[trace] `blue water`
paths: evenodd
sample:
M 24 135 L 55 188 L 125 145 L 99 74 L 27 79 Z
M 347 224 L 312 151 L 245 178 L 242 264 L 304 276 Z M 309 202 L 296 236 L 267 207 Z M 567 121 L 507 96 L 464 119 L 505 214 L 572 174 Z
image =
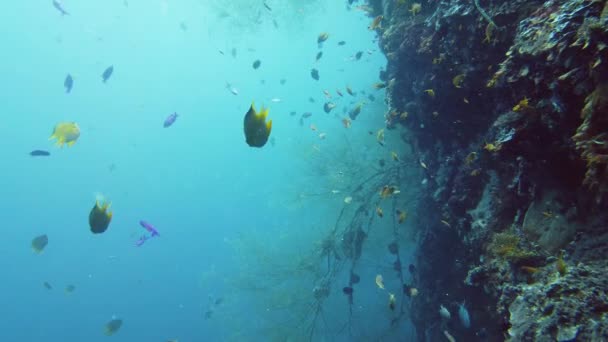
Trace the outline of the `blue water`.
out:
M 139 341 L 288 340 L 271 334 L 284 318 L 310 307 L 314 277 L 280 265 L 311 252 L 335 222 L 346 194 L 328 195 L 331 189 L 349 190 L 339 173 L 347 161 L 360 165 L 358 176 L 371 171 L 378 158 L 391 159 L 368 133 L 384 126 L 384 92 L 371 89 L 386 61 L 367 27 L 371 20 L 361 10 L 347 9 L 345 1 L 267 1 L 273 12 L 266 11 L 261 1 L 233 1 L 239 5 L 227 5 L 220 1 L 127 1 L 63 1 L 69 16 L 61 16 L 49 1 L 7 1 L 0 24 L 3 52 L 0 63 L 2 116 L 0 131 L 3 140 L 0 214 L 2 218 L 0 304 L 3 341 Z M 377 290 L 373 277 L 386 266 L 384 240 L 380 239 L 363 265 L 351 332 L 343 328 L 349 307 L 340 290 L 345 285 L 344 274 L 334 285 L 313 339 L 342 341 L 382 336 L 389 326 L 385 292 Z M 260 149 L 248 147 L 243 134 L 243 117 L 251 103 L 269 106 L 273 141 Z M 114 216 L 107 233 L 93 236 L 86 220 L 99 192 L 111 201 Z M 57 148 L 47 139 L 58 122 L 77 121 L 82 135 L 72 148 Z M 133 244 L 144 231 L 137 223 L 143 219 L 155 224 L 161 235 L 138 248 Z M 351 129 L 345 129 L 340 121 L 359 100 L 368 102 Z M 40 255 L 31 251 L 30 241 L 39 234 L 48 234 L 49 244 Z M 104 325 L 114 316 L 124 320 L 122 328 L 111 337 L 104 336 Z M 329 90 L 338 106 L 330 115 L 323 112 L 324 89 Z M 321 61 L 315 63 L 318 34 L 328 32 Z M 297 296 L 298 300 L 276 300 L 286 305 L 275 313 L 268 299 L 277 296 Z M 354 99 L 345 94 L 345 86 L 375 94 L 375 103 L 360 93 Z M 293 329 L 290 341 L 308 340 L 307 329 Z M 74 78 L 73 91 L 66 95 L 62 83 L 69 72 Z M 105 85 L 101 80 L 102 70 L 113 64 L 115 72 Z M 174 111 L 180 115 L 172 127 L 163 128 L 163 120 Z M 48 149 L 52 156 L 33 158 L 27 154 L 34 149 Z M 412 336 L 407 322 L 402 321 L 395 336 Z M 387 133 L 386 140 L 398 148 L 398 133 Z M 210 317 L 203 316 L 214 300 L 222 298 Z M 320 82 L 311 79 L 310 68 L 320 69 Z M 314 115 L 299 125 L 300 114 L 309 111 Z M 228 81 L 240 92 L 236 97 L 225 87 Z M 360 62 L 350 58 L 358 51 L 365 51 Z M 251 65 L 258 58 L 263 64 L 255 71 Z M 70 283 L 76 288 L 72 294 L 63 290 Z M 45 280 L 53 286 L 52 291 L 42 287 Z M 387 288 L 395 280 L 385 275 Z M 336 96 L 339 87 L 346 97 Z M 249 290 L 259 284 L 264 290 Z M 397 292 L 402 284 L 392 284 Z

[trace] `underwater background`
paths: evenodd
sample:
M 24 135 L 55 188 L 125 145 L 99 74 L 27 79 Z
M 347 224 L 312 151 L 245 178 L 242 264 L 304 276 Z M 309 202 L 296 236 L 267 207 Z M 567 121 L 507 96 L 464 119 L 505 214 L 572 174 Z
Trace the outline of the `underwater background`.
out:
M 297 269 L 298 260 L 315 255 L 318 244 L 332 228 L 357 177 L 372 173 L 378 158 L 391 158 L 367 131 L 382 127 L 383 91 L 371 88 L 386 61 L 379 50 L 365 12 L 348 9 L 344 2 L 306 1 L 276 2 L 270 11 L 259 1 L 118 1 L 61 2 L 68 15 L 62 15 L 49 1 L 9 3 L 3 11 L 14 14 L 1 22 L 5 49 L 0 66 L 3 77 L 3 134 L 6 140 L 1 186 L 5 195 L 1 205 L 5 226 L 0 245 L 4 261 L 2 289 L 3 339 L 27 341 L 104 341 L 104 325 L 114 317 L 123 320 L 123 326 L 110 338 L 116 341 L 162 341 L 261 340 L 284 339 L 280 326 L 291 326 L 294 340 L 306 339 L 316 324 L 318 337 L 349 340 L 347 329 L 349 304 L 341 289 L 348 284 L 348 272 L 332 277 L 332 303 L 324 308 L 324 323 L 299 322 L 314 316 L 312 291 L 320 279 L 308 270 Z M 387 327 L 387 293 L 377 293 L 373 278 L 392 262 L 370 258 L 360 271 L 365 287 L 353 311 L 353 334 L 377 334 Z M 252 102 L 268 107 L 273 124 L 270 142 L 262 150 L 246 146 L 242 120 Z M 99 193 L 111 203 L 112 221 L 105 234 L 92 234 L 86 221 Z M 77 122 L 81 135 L 73 147 L 55 147 L 48 137 L 59 122 Z M 134 244 L 143 231 L 138 223 L 141 219 L 153 224 L 161 234 L 138 248 Z M 360 101 L 368 102 L 353 128 L 345 128 L 340 118 Z M 376 97 L 374 103 L 362 94 L 340 98 L 333 90 L 348 86 Z M 47 234 L 48 246 L 36 254 L 28 246 L 34 237 Z M 338 107 L 330 114 L 323 112 L 324 89 L 329 89 Z M 163 128 L 163 120 L 174 111 L 179 114 L 172 127 Z M 68 94 L 62 84 L 67 73 L 73 77 L 73 88 Z M 34 157 L 27 154 L 35 148 L 50 151 L 50 156 Z M 115 70 L 105 84 L 100 74 L 111 64 Z M 321 32 L 331 33 L 321 50 L 316 39 Z M 320 81 L 310 78 L 311 68 L 319 69 Z M 323 259 L 310 262 L 311 267 L 326 267 Z M 227 89 L 226 82 L 239 90 L 236 96 Z M 360 61 L 351 57 L 359 51 L 366 51 Z M 262 61 L 258 70 L 251 67 L 254 60 Z M 313 113 L 300 124 L 303 112 Z M 323 51 L 322 59 L 315 61 L 317 51 Z M 398 329 L 410 333 L 407 324 Z
M 0 256 L 3 273 L 0 288 L 1 336 L 4 340 L 47 341 L 608 341 L 608 205 L 608 2 L 604 0 L 234 0 L 121 0 L 101 1 L 44 0 L 4 3 L 0 32 L 3 44 L 0 134 L 3 138 L 0 216 L 3 220 Z

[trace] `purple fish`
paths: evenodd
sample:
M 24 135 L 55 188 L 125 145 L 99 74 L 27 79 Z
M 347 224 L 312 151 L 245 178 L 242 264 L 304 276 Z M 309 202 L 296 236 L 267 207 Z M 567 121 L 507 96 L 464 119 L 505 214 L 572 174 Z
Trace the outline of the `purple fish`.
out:
M 178 115 L 175 111 L 174 113 L 168 116 L 165 120 L 163 125 L 165 128 L 170 127 L 176 120 Z
M 59 11 L 60 11 L 62 15 L 69 15 L 69 13 L 63 9 L 61 2 L 58 0 L 53 0 L 53 6 Z
M 158 232 L 153 226 L 146 222 L 142 220 L 141 219 L 140 224 L 141 226 L 149 232 L 151 233 L 151 237 L 158 236 L 160 236 Z
M 142 246 L 149 238 L 145 235 L 142 236 L 136 241 L 135 246 L 138 247 Z

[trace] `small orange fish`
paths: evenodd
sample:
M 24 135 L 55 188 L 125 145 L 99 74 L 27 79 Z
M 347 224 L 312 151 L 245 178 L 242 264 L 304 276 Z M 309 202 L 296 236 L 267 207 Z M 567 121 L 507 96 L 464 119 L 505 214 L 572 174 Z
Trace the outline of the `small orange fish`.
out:
M 378 28 L 382 28 L 381 26 L 381 22 L 383 18 L 383 16 L 382 15 L 378 15 L 372 22 L 368 28 L 370 30 L 374 30 Z
M 377 206 L 376 211 L 377 215 L 381 218 L 383 217 L 383 212 L 382 208 L 378 207 Z
M 398 223 L 401 224 L 404 222 L 407 217 L 407 212 L 397 209 L 396 212 L 398 216 Z
M 386 185 L 381 189 L 380 194 L 380 195 L 382 198 L 386 198 L 395 193 L 396 188 L 394 186 L 390 186 Z

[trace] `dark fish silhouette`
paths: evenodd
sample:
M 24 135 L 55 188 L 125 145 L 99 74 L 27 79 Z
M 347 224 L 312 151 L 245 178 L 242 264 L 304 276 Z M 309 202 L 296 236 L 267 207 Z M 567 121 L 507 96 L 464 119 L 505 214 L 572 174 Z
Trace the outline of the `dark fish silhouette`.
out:
M 261 61 L 259 60 L 255 60 L 252 65 L 252 66 L 254 69 L 258 69 L 260 67 L 261 63 Z
M 68 15 L 70 14 L 66 11 L 64 9 L 60 1 L 58 0 L 53 0 L 53 6 L 63 15 Z
M 316 80 L 318 81 L 319 79 L 319 74 L 318 70 L 313 68 L 311 71 L 311 77 Z
M 31 157 L 32 156 L 50 156 L 50 152 L 43 150 L 34 150 L 29 153 Z
M 323 52 L 321 51 L 319 51 L 316 56 L 316 61 L 319 61 L 323 55 Z
M 106 68 L 102 75 L 102 79 L 105 84 L 109 78 L 110 78 L 113 73 L 114 68 L 112 67 L 114 66 L 108 66 L 110 67 Z
M 64 81 L 64 86 L 66 89 L 66 93 L 70 93 L 72 89 L 73 85 L 73 79 L 71 75 L 69 74 L 68 73 Z
M 363 54 L 363 51 L 358 51 L 355 55 L 355 59 L 358 60 L 360 60 Z
M 165 120 L 163 124 L 163 127 L 166 128 L 171 126 L 176 120 L 178 116 L 178 115 L 175 111 L 174 113 L 169 115 Z
M 236 48 L 232 48 L 231 53 L 232 57 L 235 58 L 237 57 L 237 50 Z
M 342 46 L 346 44 L 346 42 L 345 41 L 341 41 L 337 43 L 339 44 L 337 45 Z
M 269 11 L 272 11 L 271 7 L 269 7 L 269 6 L 265 1 L 263 4 L 265 8 Z

